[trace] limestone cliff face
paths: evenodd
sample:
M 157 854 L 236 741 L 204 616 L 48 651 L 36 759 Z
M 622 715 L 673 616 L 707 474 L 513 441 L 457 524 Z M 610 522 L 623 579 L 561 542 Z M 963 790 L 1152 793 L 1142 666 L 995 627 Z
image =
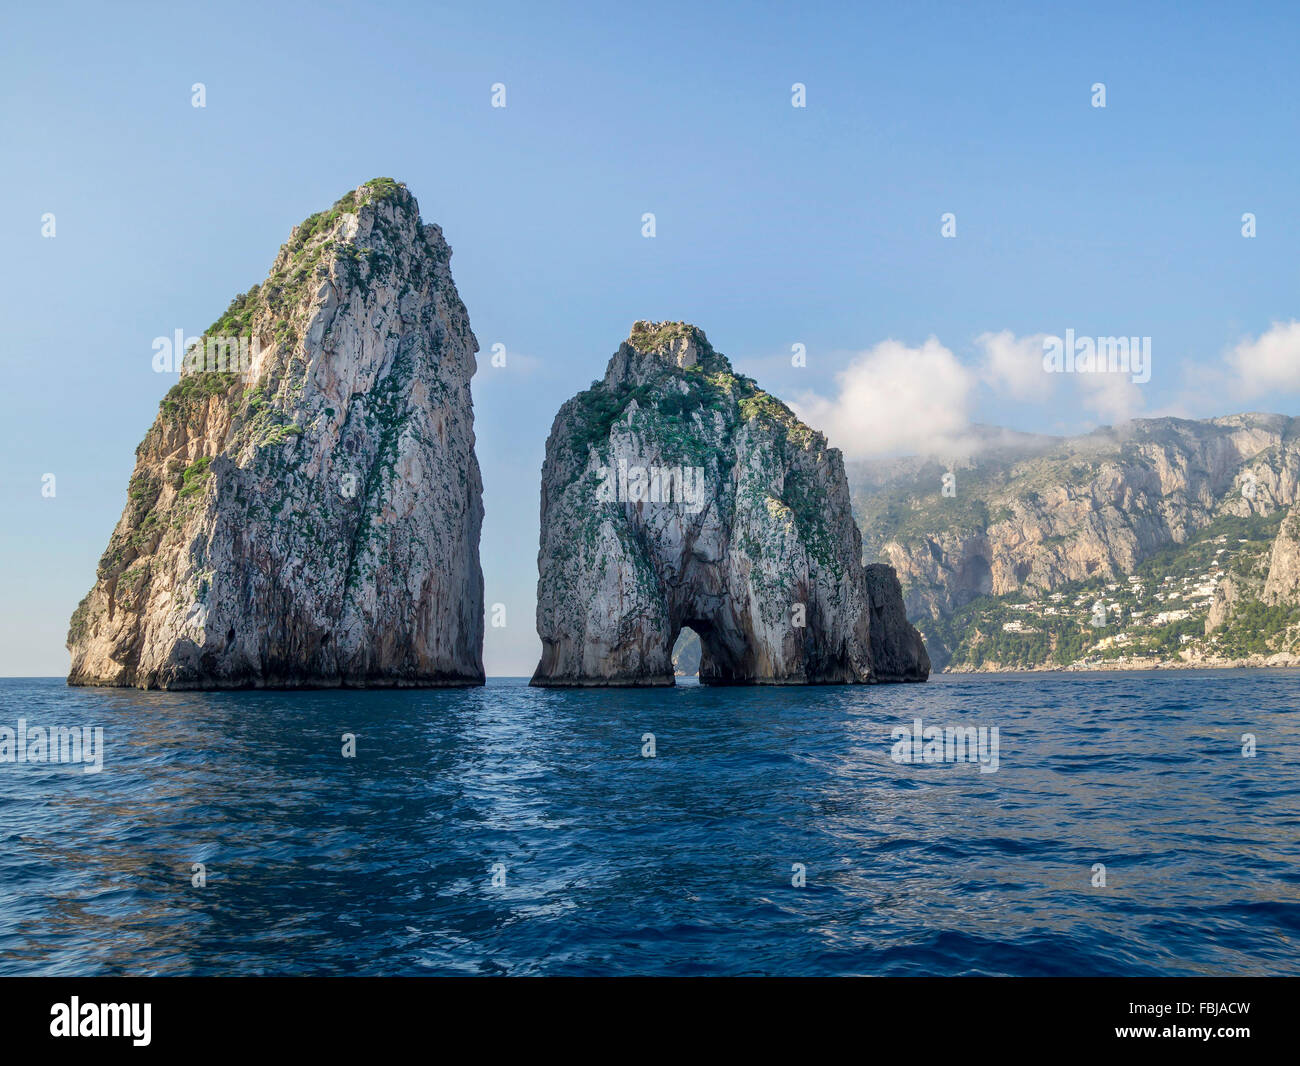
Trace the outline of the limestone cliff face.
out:
M 71 619 L 69 683 L 168 688 L 367 685 L 410 686 L 482 683 L 482 578 L 478 556 L 482 509 L 470 390 L 478 345 L 450 275 L 450 249 L 437 226 L 421 224 L 417 202 L 402 184 L 376 178 L 294 229 L 263 284 L 238 297 L 193 353 L 138 450 L 126 507 L 99 565 L 96 584 Z
M 1160 548 L 1184 543 L 1219 515 L 1267 514 L 1300 501 L 1300 420 L 1277 415 L 1244 414 L 1198 422 L 1173 418 L 1140 420 L 1120 430 L 1105 429 L 1078 439 L 1030 438 L 956 462 L 910 459 L 856 464 L 850 474 L 869 559 L 884 558 L 900 573 L 910 618 L 944 616 L 981 595 L 1052 591 L 1069 583 L 1128 574 Z M 948 495 L 942 490 L 945 472 L 953 475 Z
M 1300 653 L 1300 419 L 1270 414 L 1242 414 L 1200 421 L 1170 418 L 1142 420 L 1075 438 L 1049 438 L 981 428 L 971 455 L 958 459 L 918 456 L 853 464 L 848 470 L 867 560 L 884 559 L 897 568 L 909 617 L 919 626 L 937 669 L 976 670 L 1283 664 Z M 1097 603 L 1104 604 L 1104 621 L 1097 621 Z
M 544 650 L 533 685 L 672 685 L 671 651 L 683 625 L 701 636 L 700 679 L 706 683 L 835 683 L 926 679 L 930 666 L 920 639 L 905 619 L 898 584 L 886 566 L 871 580 L 861 563 L 861 537 L 853 521 L 841 454 L 711 348 L 703 333 L 687 323 L 639 323 L 611 359 L 605 377 L 561 407 L 548 440 L 543 470 L 537 623 Z
M 1283 520 L 1271 552 L 1268 572 L 1262 595 L 1263 602 L 1271 605 L 1300 604 L 1300 506 L 1296 506 Z

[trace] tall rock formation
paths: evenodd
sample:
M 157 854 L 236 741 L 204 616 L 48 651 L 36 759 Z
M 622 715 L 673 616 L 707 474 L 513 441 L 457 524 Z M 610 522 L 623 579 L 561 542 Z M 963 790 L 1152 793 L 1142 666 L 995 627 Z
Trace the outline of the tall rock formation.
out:
M 139 448 L 125 510 L 100 561 L 96 584 L 74 613 L 67 642 L 73 659 L 68 683 L 168 688 L 461 685 L 482 683 L 483 591 L 478 553 L 482 508 L 470 389 L 478 345 L 451 277 L 449 249 L 438 226 L 422 224 L 414 196 L 392 179 L 374 179 L 294 228 L 264 283 L 241 295 L 186 356 L 184 369 Z
M 872 564 L 864 567 L 870 604 L 872 663 L 874 680 L 885 682 L 899 682 L 925 679 L 917 676 L 919 670 L 927 677 L 931 666 L 921 635 L 910 623 L 907 617 L 900 582 L 893 568 L 884 564 Z
M 672 648 L 683 625 L 700 634 L 700 679 L 706 683 L 839 683 L 926 679 L 930 665 L 919 636 L 905 620 L 898 583 L 887 566 L 870 575 L 861 563 L 861 539 L 852 517 L 841 454 L 715 351 L 700 330 L 684 323 L 637 323 L 608 365 L 605 378 L 561 407 L 548 440 L 543 473 L 537 622 L 544 649 L 533 685 L 673 685 Z

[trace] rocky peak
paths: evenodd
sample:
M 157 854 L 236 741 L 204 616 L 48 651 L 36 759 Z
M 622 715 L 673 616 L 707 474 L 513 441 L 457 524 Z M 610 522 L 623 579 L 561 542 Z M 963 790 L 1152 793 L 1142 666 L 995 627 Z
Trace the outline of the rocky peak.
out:
M 606 384 L 616 385 L 623 383 L 634 385 L 645 384 L 666 372 L 700 370 L 707 372 L 733 372 L 727 358 L 714 351 L 703 331 L 694 325 L 679 321 L 652 322 L 641 320 L 634 323 L 627 340 L 623 342 L 608 364 L 605 377 Z
M 700 348 L 711 351 L 705 334 L 696 326 L 683 322 L 650 322 L 641 320 L 634 323 L 626 343 L 642 353 L 658 356 L 681 369 L 698 365 Z

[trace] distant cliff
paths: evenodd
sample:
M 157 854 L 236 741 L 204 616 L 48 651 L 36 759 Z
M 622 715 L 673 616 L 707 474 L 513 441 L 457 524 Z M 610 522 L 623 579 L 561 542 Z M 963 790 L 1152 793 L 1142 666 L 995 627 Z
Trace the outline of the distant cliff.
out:
M 674 643 L 684 626 L 700 634 L 700 679 L 707 684 L 924 681 L 930 667 L 920 636 L 906 621 L 899 587 L 887 567 L 869 571 L 861 565 L 861 537 L 853 522 L 841 454 L 714 350 L 701 330 L 684 323 L 638 323 L 610 361 L 604 378 L 560 408 L 548 441 L 543 470 L 537 623 L 544 653 L 532 683 L 543 685 L 672 685 Z
M 967 458 L 915 457 L 854 464 L 848 470 L 866 558 L 889 561 L 902 581 L 909 616 L 921 627 L 940 668 L 973 669 L 1126 665 L 1211 665 L 1233 662 L 1284 662 L 1300 654 L 1300 601 L 1288 571 L 1289 540 L 1279 539 L 1277 575 L 1264 587 L 1282 516 L 1300 500 L 1300 420 L 1279 415 L 1249 414 L 1199 421 L 1169 418 L 1138 420 L 1123 428 L 1064 439 L 985 431 L 985 445 Z
M 451 277 L 449 249 L 438 226 L 422 224 L 414 196 L 391 179 L 375 179 L 294 228 L 264 283 L 237 297 L 188 357 L 179 383 L 169 392 L 137 452 L 126 507 L 100 563 L 96 583 L 73 616 L 67 643 L 73 657 L 69 683 L 175 688 L 288 686 L 481 684 L 482 582 L 478 554 L 482 509 L 470 392 L 477 343 Z

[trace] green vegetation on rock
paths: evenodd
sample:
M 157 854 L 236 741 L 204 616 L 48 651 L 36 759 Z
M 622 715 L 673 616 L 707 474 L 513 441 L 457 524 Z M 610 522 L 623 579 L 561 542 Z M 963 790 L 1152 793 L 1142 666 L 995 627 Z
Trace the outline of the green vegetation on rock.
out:
M 196 495 L 204 490 L 209 471 L 211 457 L 204 456 L 196 460 L 185 469 L 183 476 L 183 483 L 178 495 L 182 498 L 186 498 Z

